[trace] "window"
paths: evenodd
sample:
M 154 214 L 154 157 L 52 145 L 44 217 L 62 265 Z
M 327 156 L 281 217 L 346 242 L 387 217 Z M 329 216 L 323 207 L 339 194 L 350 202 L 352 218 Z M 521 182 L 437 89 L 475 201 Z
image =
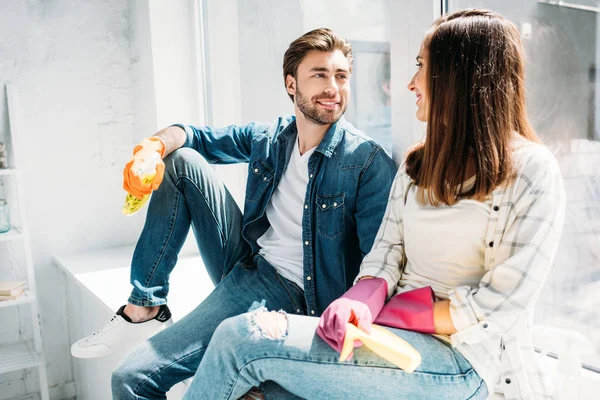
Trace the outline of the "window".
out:
M 527 77 L 529 115 L 535 128 L 545 142 L 555 153 L 561 165 L 567 191 L 567 219 L 562 240 L 554 266 L 538 303 L 535 323 L 578 331 L 600 350 L 600 236 L 600 116 L 600 82 L 595 67 L 600 64 L 598 10 L 595 0 L 573 0 L 560 6 L 553 1 L 533 0 L 437 0 L 426 2 L 419 0 L 394 1 L 390 0 L 203 0 L 205 41 L 209 114 L 205 120 L 214 125 L 274 120 L 277 116 L 293 113 L 293 106 L 285 92 L 281 68 L 283 55 L 290 42 L 308 30 L 320 27 L 329 27 L 352 43 L 355 55 L 355 69 L 352 79 L 352 95 L 346 117 L 352 123 L 380 142 L 399 164 L 408 147 L 423 136 L 424 126 L 415 119 L 414 95 L 405 88 L 415 71 L 414 62 L 424 33 L 442 10 L 481 6 L 499 12 L 519 26 L 528 56 Z M 223 168 L 222 176 L 239 204 L 243 203 L 246 174 L 244 165 Z M 585 355 L 584 362 L 600 369 L 600 352 Z
M 480 7 L 499 12 L 519 27 L 528 58 L 526 74 L 529 116 L 534 127 L 544 142 L 555 154 L 560 163 L 567 195 L 567 215 L 561 243 L 553 267 L 537 305 L 535 323 L 569 330 L 581 334 L 591 342 L 594 349 L 600 349 L 600 230 L 600 114 L 600 81 L 597 77 L 597 66 L 600 60 L 598 19 L 600 9 L 594 0 L 574 0 L 561 6 L 552 1 L 520 0 L 486 0 L 482 1 L 450 0 L 448 5 L 450 10 L 472 7 Z M 592 368 L 600 370 L 600 351 L 583 356 L 583 362 Z

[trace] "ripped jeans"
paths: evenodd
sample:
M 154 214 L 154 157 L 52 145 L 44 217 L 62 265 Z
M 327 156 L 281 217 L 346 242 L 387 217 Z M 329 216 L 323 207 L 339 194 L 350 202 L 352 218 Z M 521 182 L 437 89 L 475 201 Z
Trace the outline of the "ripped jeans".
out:
M 413 373 L 408 374 L 383 359 L 364 346 L 354 350 L 354 356 L 346 362 L 338 362 L 339 354 L 315 334 L 319 318 L 278 313 L 265 312 L 265 308 L 225 320 L 217 329 L 186 395 L 185 400 L 204 399 L 218 400 L 237 399 L 257 385 L 264 391 L 265 399 L 326 399 L 330 400 L 373 399 L 409 399 L 482 400 L 487 398 L 488 392 L 486 385 L 469 363 L 458 351 L 430 335 L 397 329 L 388 329 L 415 347 L 422 354 L 422 362 Z M 281 390 L 276 394 L 265 391 L 262 387 L 271 387 L 275 382 Z

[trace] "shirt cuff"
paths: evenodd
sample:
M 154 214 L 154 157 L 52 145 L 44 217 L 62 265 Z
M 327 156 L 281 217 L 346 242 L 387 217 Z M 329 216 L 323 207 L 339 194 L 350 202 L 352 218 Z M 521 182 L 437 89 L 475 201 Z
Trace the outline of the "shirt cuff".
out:
M 472 313 L 471 307 L 467 299 L 469 288 L 464 287 L 460 287 L 449 291 L 450 309 L 450 315 L 457 332 L 449 337 L 454 348 L 464 343 L 471 344 L 480 342 L 489 338 L 491 323 L 487 318 L 479 322 Z

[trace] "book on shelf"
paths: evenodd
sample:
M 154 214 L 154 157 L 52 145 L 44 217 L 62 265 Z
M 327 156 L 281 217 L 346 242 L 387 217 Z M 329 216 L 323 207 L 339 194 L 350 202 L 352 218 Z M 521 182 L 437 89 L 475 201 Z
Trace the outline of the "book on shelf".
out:
M 0 281 L 0 296 L 16 296 L 20 294 L 24 291 L 26 282 L 24 281 Z
M 0 295 L 0 302 L 3 301 L 12 300 L 16 300 L 21 297 L 24 293 L 24 287 L 22 287 L 18 292 L 13 295 Z

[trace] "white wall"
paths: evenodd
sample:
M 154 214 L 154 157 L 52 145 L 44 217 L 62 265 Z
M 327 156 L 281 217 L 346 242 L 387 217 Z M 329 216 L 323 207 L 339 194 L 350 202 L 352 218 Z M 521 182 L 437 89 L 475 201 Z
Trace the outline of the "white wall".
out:
M 25 147 L 22 165 L 40 302 L 40 309 L 49 382 L 54 398 L 62 397 L 61 386 L 73 380 L 67 333 L 64 279 L 50 263 L 53 254 L 134 242 L 141 228 L 142 218 L 127 219 L 119 213 L 125 196 L 121 186 L 121 172 L 135 142 L 133 127 L 135 123 L 132 78 L 132 50 L 129 2 L 116 0 L 98 1 L 56 0 L 51 2 L 39 0 L 20 1 L 0 0 L 0 84 L 11 81 L 19 93 L 22 115 L 20 141 Z M 0 398 L 17 395 L 32 385 L 28 374 L 16 373 L 0 376 Z M 13 270 L 21 257 L 19 241 L 0 247 L 0 271 Z M 18 327 L 12 324 L 14 311 L 7 311 L 0 315 L 2 322 L 0 342 L 15 340 Z M 6 130 L 5 100 L 3 93 L 0 102 L 2 129 Z
M 153 0 L 148 3 L 150 35 L 152 56 L 153 79 L 158 129 L 174 123 L 203 124 L 201 112 L 198 93 L 199 84 L 197 71 L 198 67 L 195 53 L 196 39 L 193 24 L 193 15 L 194 9 L 192 0 L 163 1 L 159 0 Z M 143 133 L 142 137 L 146 137 L 154 131 Z
M 38 287 L 44 343 L 51 397 L 64 398 L 73 387 L 61 388 L 73 380 L 69 346 L 76 338 L 68 338 L 64 278 L 50 262 L 53 255 L 133 243 L 138 239 L 145 213 L 126 218 L 120 213 L 125 194 L 122 188 L 122 169 L 136 143 L 165 125 L 177 122 L 202 124 L 201 101 L 197 94 L 202 82 L 198 82 L 193 19 L 193 0 L 163 1 L 134 0 L 122 1 L 32 0 L 25 2 L 0 0 L 0 84 L 10 81 L 19 93 L 22 115 L 20 141 L 24 146 L 22 165 Z M 0 376 L 0 399 L 16 396 L 36 387 L 35 375 L 20 372 Z M 0 344 L 16 340 L 23 331 L 17 323 L 19 316 L 17 308 L 0 309 Z M 0 276 L 15 274 L 23 257 L 19 242 L 0 246 Z M 7 130 L 6 105 L 3 94 L 0 101 L 0 128 Z M 24 324 L 25 335 L 29 335 L 31 327 Z

